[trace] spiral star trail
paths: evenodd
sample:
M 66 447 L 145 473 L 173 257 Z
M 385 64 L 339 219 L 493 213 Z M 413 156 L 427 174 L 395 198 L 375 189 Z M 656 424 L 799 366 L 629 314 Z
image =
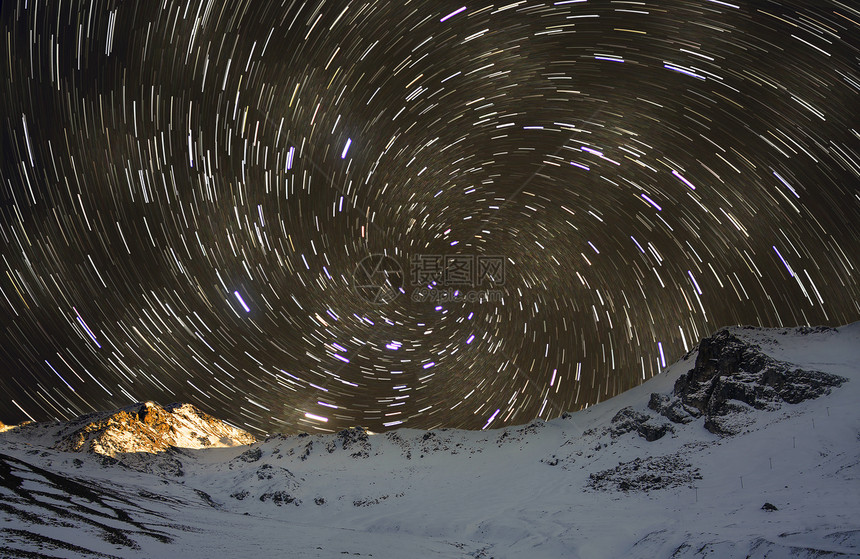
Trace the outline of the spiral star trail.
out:
M 509 0 L 497 3 L 165 0 L 157 2 L 12 0 L 2 2 L 2 154 L 0 206 L 0 417 L 6 422 L 57 420 L 141 401 L 188 402 L 256 433 L 336 430 L 359 424 L 377 432 L 397 427 L 488 428 L 546 419 L 605 400 L 652 377 L 715 329 L 728 324 L 783 326 L 848 323 L 859 319 L 860 134 L 858 130 L 860 12 L 850 2 Z

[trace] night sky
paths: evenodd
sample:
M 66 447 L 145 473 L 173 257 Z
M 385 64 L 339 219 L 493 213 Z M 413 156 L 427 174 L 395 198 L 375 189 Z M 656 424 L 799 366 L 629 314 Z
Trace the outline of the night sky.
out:
M 839 325 L 860 319 L 860 98 L 860 13 L 853 2 L 514 0 L 463 4 L 444 1 L 66 1 L 2 0 L 0 35 L 0 421 L 59 420 L 140 401 L 187 402 L 256 433 L 337 430 L 357 424 L 378 432 L 397 427 L 497 427 L 553 417 L 605 400 L 650 378 L 720 326 L 742 323 L 762 326 Z

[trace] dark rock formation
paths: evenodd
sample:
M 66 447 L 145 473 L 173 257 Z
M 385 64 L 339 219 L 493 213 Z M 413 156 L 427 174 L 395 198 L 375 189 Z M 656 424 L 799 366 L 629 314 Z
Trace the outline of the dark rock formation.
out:
M 687 409 L 681 400 L 677 398 L 672 398 L 668 395 L 664 394 L 652 393 L 648 405 L 649 408 L 661 414 L 674 423 L 678 423 L 685 424 L 693 421 L 698 416 L 698 412 L 693 409 Z
M 698 417 L 705 416 L 705 428 L 716 434 L 729 435 L 736 434 L 745 422 L 733 421 L 733 416 L 752 410 L 776 410 L 785 403 L 794 404 L 829 393 L 830 389 L 846 382 L 845 378 L 821 372 L 801 370 L 792 364 L 778 361 L 762 352 L 760 346 L 743 341 L 729 329 L 724 329 L 701 341 L 695 366 L 676 381 L 672 395 L 652 394 L 648 406 L 674 423 L 687 423 Z M 797 331 L 802 334 L 817 333 L 821 328 L 804 328 Z
M 615 438 L 624 434 L 635 431 L 640 437 L 644 438 L 648 441 L 654 441 L 660 439 L 668 432 L 674 431 L 669 423 L 658 421 L 656 418 L 644 413 L 638 412 L 630 407 L 625 407 L 618 412 L 612 419 L 609 431 L 612 437 Z
M 344 450 L 348 450 L 353 447 L 363 448 L 365 445 L 361 443 L 367 443 L 370 438 L 366 429 L 362 427 L 352 427 L 338 432 L 336 436 L 342 443 L 342 447 Z
M 327 451 L 331 453 L 340 448 L 345 451 L 352 450 L 351 457 L 356 458 L 368 458 L 371 447 L 367 430 L 362 427 L 352 427 L 339 431 L 334 439 L 329 442 L 326 447 Z
M 259 447 L 250 449 L 242 453 L 238 458 L 241 460 L 249 463 L 259 461 L 262 457 L 262 449 Z
M 273 467 L 269 464 L 264 464 L 256 471 L 257 479 L 261 481 L 266 480 L 270 480 L 274 478 Z
M 695 468 L 678 454 L 658 457 L 638 458 L 631 461 L 620 463 L 614 468 L 590 474 L 587 484 L 590 489 L 608 491 L 646 491 L 659 490 L 692 484 L 696 480 L 702 479 L 698 468 Z
M 265 502 L 270 501 L 279 506 L 292 503 L 296 506 L 300 505 L 302 501 L 283 491 L 274 491 L 265 493 L 260 496 L 260 501 Z

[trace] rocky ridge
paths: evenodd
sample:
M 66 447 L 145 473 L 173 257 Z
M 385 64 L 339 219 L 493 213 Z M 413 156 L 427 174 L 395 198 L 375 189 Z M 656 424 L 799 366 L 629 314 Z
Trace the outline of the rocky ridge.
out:
M 776 360 L 763 352 L 761 346 L 740 339 L 732 328 L 725 328 L 700 341 L 694 368 L 677 378 L 671 395 L 652 393 L 648 407 L 675 423 L 687 423 L 704 416 L 704 427 L 710 432 L 720 435 L 734 435 L 739 433 L 747 423 L 740 417 L 752 410 L 776 411 L 786 404 L 796 404 L 828 394 L 832 388 L 840 386 L 849 379 L 818 371 L 801 369 L 793 364 Z M 798 334 L 822 333 L 836 330 L 826 327 L 797 329 Z
M 181 455 L 189 450 L 247 445 L 257 442 L 254 436 L 208 414 L 189 404 L 171 404 L 163 407 L 153 402 L 136 403 L 114 411 L 92 413 L 64 423 L 30 422 L 4 429 L 15 439 L 37 441 L 54 450 L 64 452 L 78 452 L 94 455 L 103 465 L 118 464 L 136 470 L 175 477 L 184 475 Z M 82 467 L 83 461 L 75 460 L 75 467 Z
M 748 412 L 755 410 L 775 411 L 787 404 L 795 404 L 824 395 L 849 380 L 843 377 L 818 371 L 802 369 L 793 364 L 777 360 L 764 353 L 760 345 L 741 339 L 737 333 L 739 329 L 752 329 L 752 327 L 728 327 L 720 330 L 700 342 L 694 366 L 676 380 L 671 393 L 651 393 L 647 411 L 638 411 L 630 407 L 623 408 L 613 417 L 608 430 L 614 439 L 632 431 L 648 441 L 654 441 L 675 430 L 673 424 L 687 424 L 704 417 L 704 428 L 714 434 L 726 436 L 736 435 L 753 424 L 755 420 Z M 803 327 L 794 331 L 801 335 L 836 332 L 834 328 L 822 327 L 813 328 Z
M 132 405 L 100 417 L 85 416 L 77 421 L 84 424 L 60 437 L 55 446 L 56 450 L 71 451 L 85 451 L 116 458 L 119 454 L 164 452 L 171 448 L 182 448 L 193 449 L 236 446 L 250 444 L 256 441 L 253 435 L 225 423 L 189 404 L 173 404 L 163 407 L 151 401 Z

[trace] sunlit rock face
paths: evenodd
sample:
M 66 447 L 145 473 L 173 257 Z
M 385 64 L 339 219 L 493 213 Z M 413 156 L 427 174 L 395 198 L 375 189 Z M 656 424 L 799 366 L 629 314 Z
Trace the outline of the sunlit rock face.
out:
M 84 451 L 116 458 L 121 455 L 140 453 L 161 453 L 173 448 L 190 449 L 228 447 L 253 443 L 256 439 L 250 434 L 213 417 L 189 404 L 173 404 L 163 407 L 152 402 L 135 404 L 119 410 L 84 416 L 73 421 L 60 428 L 54 449 L 69 451 Z

